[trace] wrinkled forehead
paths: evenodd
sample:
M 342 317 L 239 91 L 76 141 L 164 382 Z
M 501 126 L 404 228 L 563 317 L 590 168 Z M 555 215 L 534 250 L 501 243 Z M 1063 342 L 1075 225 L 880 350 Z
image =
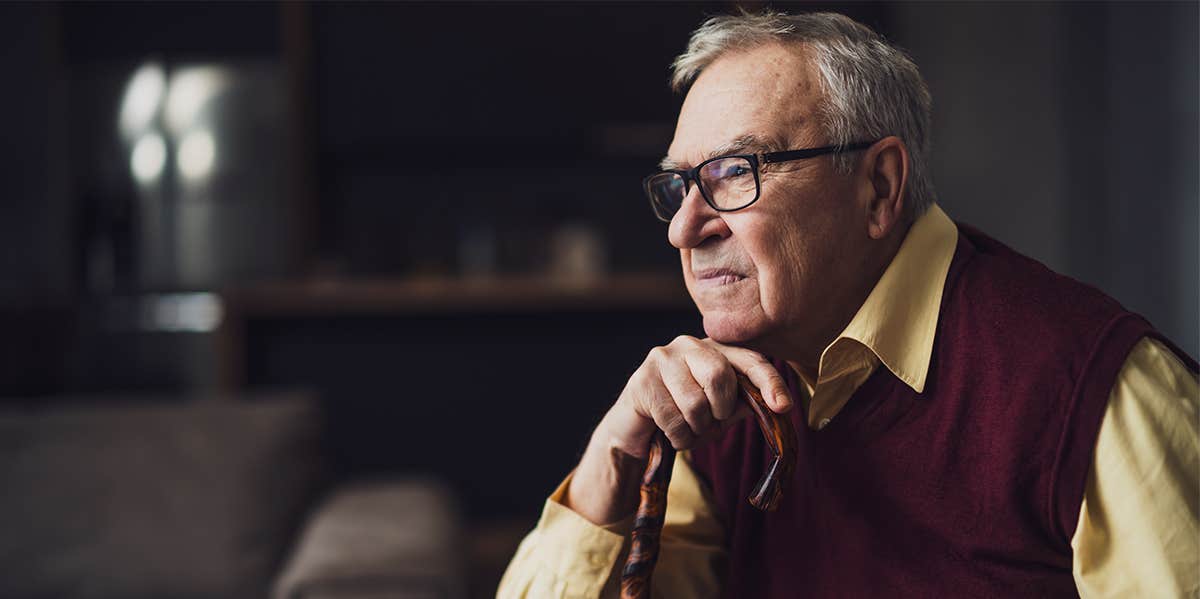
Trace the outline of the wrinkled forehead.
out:
M 804 46 L 772 44 L 725 55 L 704 69 L 689 90 L 680 111 L 674 138 L 664 164 L 681 167 L 693 165 L 727 148 L 740 145 L 739 140 L 755 139 L 763 144 L 782 146 L 777 148 L 747 148 L 748 153 L 816 142 L 816 109 L 819 103 L 821 88 L 807 50 Z

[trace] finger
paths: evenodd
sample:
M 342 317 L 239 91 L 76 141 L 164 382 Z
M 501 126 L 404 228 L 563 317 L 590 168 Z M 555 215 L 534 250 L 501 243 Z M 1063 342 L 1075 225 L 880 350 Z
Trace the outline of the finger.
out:
M 660 364 L 661 379 L 677 408 L 695 436 L 704 435 L 714 424 L 714 416 L 706 392 L 695 379 L 686 359 L 682 357 L 667 360 Z
M 737 371 L 744 373 L 758 389 L 769 408 L 778 413 L 783 413 L 791 409 L 793 402 L 783 378 L 771 363 L 759 353 L 746 349 L 714 344 L 729 360 Z
M 733 366 L 724 355 L 707 346 L 700 345 L 698 349 L 685 354 L 687 365 L 694 380 L 703 390 L 712 418 L 718 421 L 726 420 L 734 413 L 741 401 L 738 396 L 736 373 Z
M 656 427 L 662 430 L 675 449 L 680 450 L 689 448 L 694 444 L 696 437 L 672 398 L 670 392 L 659 377 L 651 377 L 647 385 L 646 405 L 645 410 L 654 421 Z

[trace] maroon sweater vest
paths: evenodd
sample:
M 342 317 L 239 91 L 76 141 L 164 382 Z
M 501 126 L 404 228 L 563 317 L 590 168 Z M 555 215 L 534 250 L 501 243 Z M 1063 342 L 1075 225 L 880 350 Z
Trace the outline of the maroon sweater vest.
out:
M 725 596 L 743 598 L 841 597 L 1007 597 L 1076 596 L 1070 542 L 1076 528 L 1096 438 L 1114 380 L 1133 346 L 1145 335 L 1164 341 L 1195 372 L 1197 363 L 1158 334 L 1142 319 L 1098 291 L 1060 275 L 962 224 L 956 251 L 947 277 L 926 387 L 919 395 L 880 365 L 824 430 L 811 431 L 801 408 L 790 412 L 799 435 L 797 467 L 778 511 L 763 514 L 746 501 L 770 456 L 753 419 L 693 453 L 694 469 L 710 488 L 727 531 L 730 556 Z M 795 390 L 796 376 L 785 367 L 780 369 Z

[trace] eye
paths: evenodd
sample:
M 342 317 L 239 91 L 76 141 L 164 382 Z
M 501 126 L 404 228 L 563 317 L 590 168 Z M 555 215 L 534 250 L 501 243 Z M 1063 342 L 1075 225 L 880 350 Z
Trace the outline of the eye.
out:
M 750 165 L 743 160 L 732 160 L 724 162 L 718 173 L 718 177 L 722 179 L 731 179 L 746 176 L 751 173 Z
M 702 169 L 700 175 L 702 180 L 715 184 L 727 184 L 738 181 L 753 180 L 753 166 L 749 160 L 739 157 L 728 157 L 715 160 L 705 165 Z

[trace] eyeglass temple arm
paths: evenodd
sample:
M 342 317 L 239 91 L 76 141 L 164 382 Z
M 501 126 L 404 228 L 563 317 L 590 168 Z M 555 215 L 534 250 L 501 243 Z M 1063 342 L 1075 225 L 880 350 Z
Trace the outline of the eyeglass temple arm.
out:
M 760 161 L 765 164 L 784 162 L 810 158 L 827 154 L 836 154 L 863 149 L 872 146 L 875 142 L 856 142 L 842 146 L 828 146 L 798 150 L 792 150 L 766 153 L 761 155 Z

